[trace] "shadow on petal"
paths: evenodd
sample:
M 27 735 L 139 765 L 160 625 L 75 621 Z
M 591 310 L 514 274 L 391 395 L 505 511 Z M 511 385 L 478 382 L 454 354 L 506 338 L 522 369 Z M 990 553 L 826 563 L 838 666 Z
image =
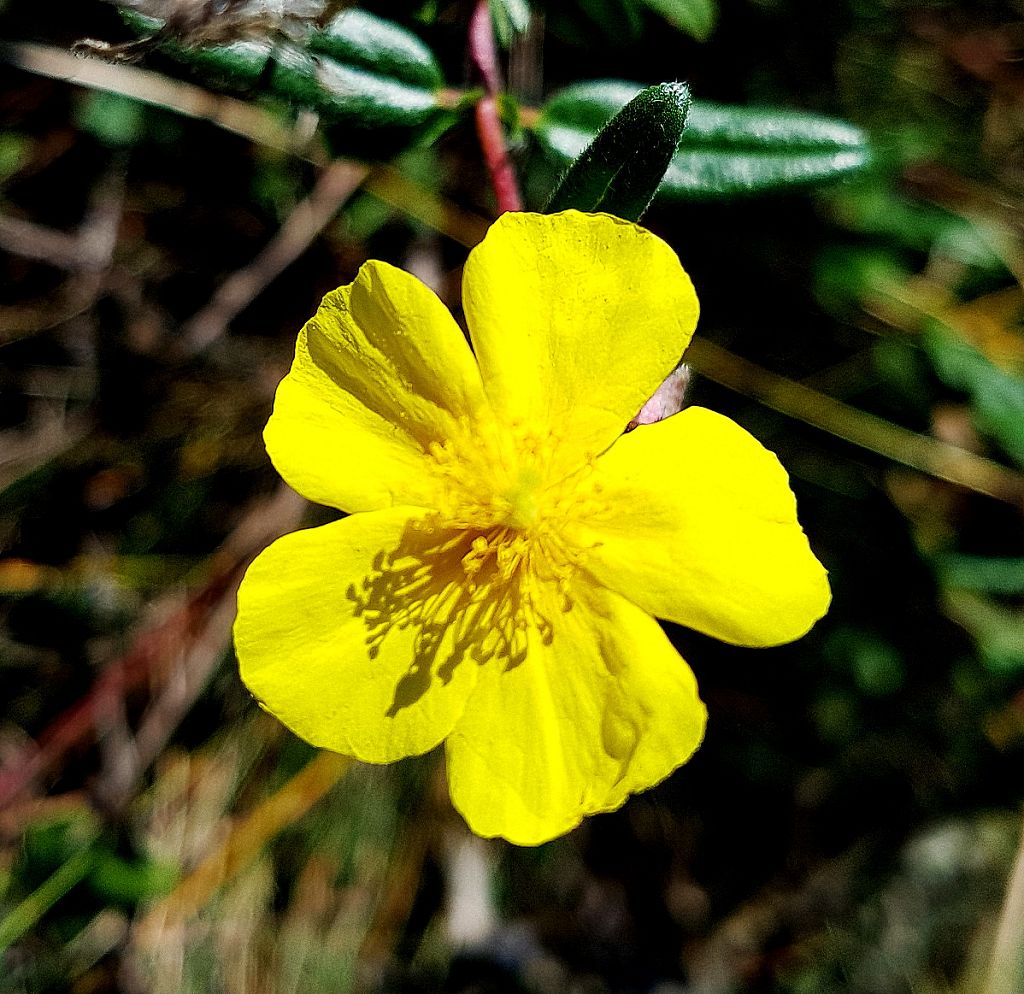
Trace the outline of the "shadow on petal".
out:
M 520 665 L 526 658 L 529 628 L 536 630 L 545 644 L 552 640 L 552 624 L 538 607 L 529 572 L 525 567 L 508 576 L 502 572 L 494 558 L 480 563 L 471 546 L 478 533 L 461 529 L 442 528 L 431 517 L 409 521 L 395 547 L 376 553 L 369 573 L 358 583 L 349 584 L 347 596 L 365 625 L 369 658 L 376 658 L 388 636 L 396 630 L 413 629 L 413 656 L 407 671 L 399 680 L 387 714 L 390 718 L 419 701 L 429 690 L 435 678 L 448 685 L 457 667 L 469 662 L 481 665 L 495 660 L 508 671 Z

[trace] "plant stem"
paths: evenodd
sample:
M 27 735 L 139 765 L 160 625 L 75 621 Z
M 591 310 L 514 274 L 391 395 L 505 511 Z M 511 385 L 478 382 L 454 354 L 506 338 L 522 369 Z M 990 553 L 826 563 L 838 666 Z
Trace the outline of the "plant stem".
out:
M 468 36 L 469 55 L 486 88 L 486 93 L 475 105 L 475 118 L 478 137 L 494 191 L 499 213 L 523 210 L 516 174 L 507 150 L 496 97 L 502 87 L 497 51 L 487 0 L 478 0 L 470 21 Z
M 13 909 L 0 923 L 0 953 L 5 950 L 35 926 L 47 911 L 85 877 L 94 862 L 91 848 L 85 847 L 73 855 L 31 894 Z
M 522 204 L 515 172 L 506 148 L 501 124 L 498 116 L 496 99 L 491 96 L 485 96 L 476 104 L 475 113 L 477 131 L 495 195 L 499 213 L 522 210 Z

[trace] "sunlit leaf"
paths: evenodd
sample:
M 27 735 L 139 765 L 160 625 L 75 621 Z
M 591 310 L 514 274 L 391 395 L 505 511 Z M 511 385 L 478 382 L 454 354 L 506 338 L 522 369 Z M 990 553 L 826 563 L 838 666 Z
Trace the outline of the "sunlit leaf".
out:
M 669 23 L 691 35 L 698 40 L 703 41 L 709 37 L 715 27 L 718 11 L 717 0 L 641 0 L 647 7 L 664 17 Z
M 776 108 L 748 108 L 693 101 L 686 128 L 659 192 L 667 198 L 708 199 L 780 191 L 839 179 L 862 170 L 872 158 L 866 135 L 853 125 L 837 119 Z M 573 161 L 591 141 L 601 127 L 640 90 L 640 86 L 617 79 L 573 85 L 558 93 L 545 104 L 536 126 L 536 135 L 556 161 Z
M 432 51 L 415 35 L 398 25 L 357 9 L 353 9 L 336 16 L 323 30 L 312 33 L 309 42 L 309 50 L 327 55 L 344 65 L 365 70 L 375 75 L 388 78 L 407 85 L 434 91 L 445 85 L 443 73 Z
M 597 134 L 589 145 L 584 148 L 562 177 L 548 204 L 547 210 L 551 212 L 572 208 L 588 211 L 603 211 L 634 220 L 639 219 L 655 195 L 671 162 L 686 123 L 690 102 L 689 90 L 683 83 L 664 83 L 644 89 L 632 99 Z
M 185 46 L 172 39 L 158 41 L 160 49 L 194 70 L 207 84 L 250 94 L 261 90 L 295 105 L 315 111 L 321 116 L 335 150 L 368 156 L 393 153 L 449 116 L 440 104 L 439 94 L 445 80 L 431 49 L 405 28 L 359 10 L 347 10 L 336 16 L 325 28 L 309 33 L 307 49 L 292 42 L 244 39 L 225 45 Z M 125 18 L 137 32 L 153 35 L 161 23 L 126 11 Z
M 508 48 L 514 38 L 527 30 L 531 15 L 531 10 L 527 0 L 489 0 L 489 7 L 496 35 L 500 44 L 503 48 Z

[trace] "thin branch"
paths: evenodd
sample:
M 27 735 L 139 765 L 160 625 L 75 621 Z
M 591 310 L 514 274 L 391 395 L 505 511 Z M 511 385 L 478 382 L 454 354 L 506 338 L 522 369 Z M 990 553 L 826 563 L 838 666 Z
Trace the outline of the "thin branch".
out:
M 93 425 L 91 418 L 84 414 L 67 414 L 64 404 L 40 404 L 39 409 L 26 428 L 0 431 L 0 493 L 79 443 L 88 435 Z
M 495 97 L 488 95 L 479 100 L 474 109 L 477 133 L 496 199 L 499 213 L 522 210 L 522 201 L 514 168 L 506 148 Z
M 204 308 L 186 324 L 181 344 L 188 353 L 195 354 L 205 349 L 223 333 L 232 320 L 273 280 L 302 254 L 337 214 L 341 207 L 361 185 L 371 170 L 365 165 L 340 160 L 330 164 L 319 177 L 311 193 L 295 207 L 273 238 L 253 261 L 227 278 Z
M 90 260 L 83 258 L 80 241 L 76 235 L 69 234 L 8 215 L 0 215 L 0 248 L 14 255 L 48 264 L 60 269 L 75 270 L 90 268 Z
M 493 95 L 501 92 L 504 88 L 488 0 L 478 0 L 470 19 L 468 35 L 468 51 L 474 66 L 478 72 L 488 94 Z

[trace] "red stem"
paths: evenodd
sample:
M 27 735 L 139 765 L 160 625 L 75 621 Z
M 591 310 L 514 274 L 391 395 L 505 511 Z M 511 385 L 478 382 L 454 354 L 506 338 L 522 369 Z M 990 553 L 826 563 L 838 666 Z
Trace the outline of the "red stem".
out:
M 175 651 L 196 636 L 204 620 L 228 589 L 245 562 L 243 561 L 215 576 L 180 609 L 155 628 L 142 632 L 125 654 L 110 664 L 97 678 L 92 688 L 76 703 L 70 706 L 49 724 L 38 738 L 37 744 L 26 747 L 0 771 L 0 808 L 11 804 L 34 779 L 51 771 L 70 750 L 93 737 L 108 715 L 118 706 L 125 695 L 146 681 L 156 666 L 170 658 Z
M 505 145 L 503 132 L 497 109 L 497 102 L 493 96 L 485 96 L 479 100 L 475 108 L 476 128 L 496 198 L 499 214 L 509 211 L 522 211 L 522 204 L 516 175 Z
M 468 45 L 470 58 L 479 73 L 488 94 L 495 95 L 503 89 L 497 50 L 489 8 L 488 0 L 478 0 L 469 22 Z
M 499 213 L 522 210 L 522 201 L 514 168 L 508 153 L 498 110 L 497 94 L 503 89 L 497 51 L 487 0 L 478 0 L 470 20 L 468 36 L 469 55 L 484 84 L 486 94 L 476 103 L 475 116 L 477 133 L 496 199 Z

